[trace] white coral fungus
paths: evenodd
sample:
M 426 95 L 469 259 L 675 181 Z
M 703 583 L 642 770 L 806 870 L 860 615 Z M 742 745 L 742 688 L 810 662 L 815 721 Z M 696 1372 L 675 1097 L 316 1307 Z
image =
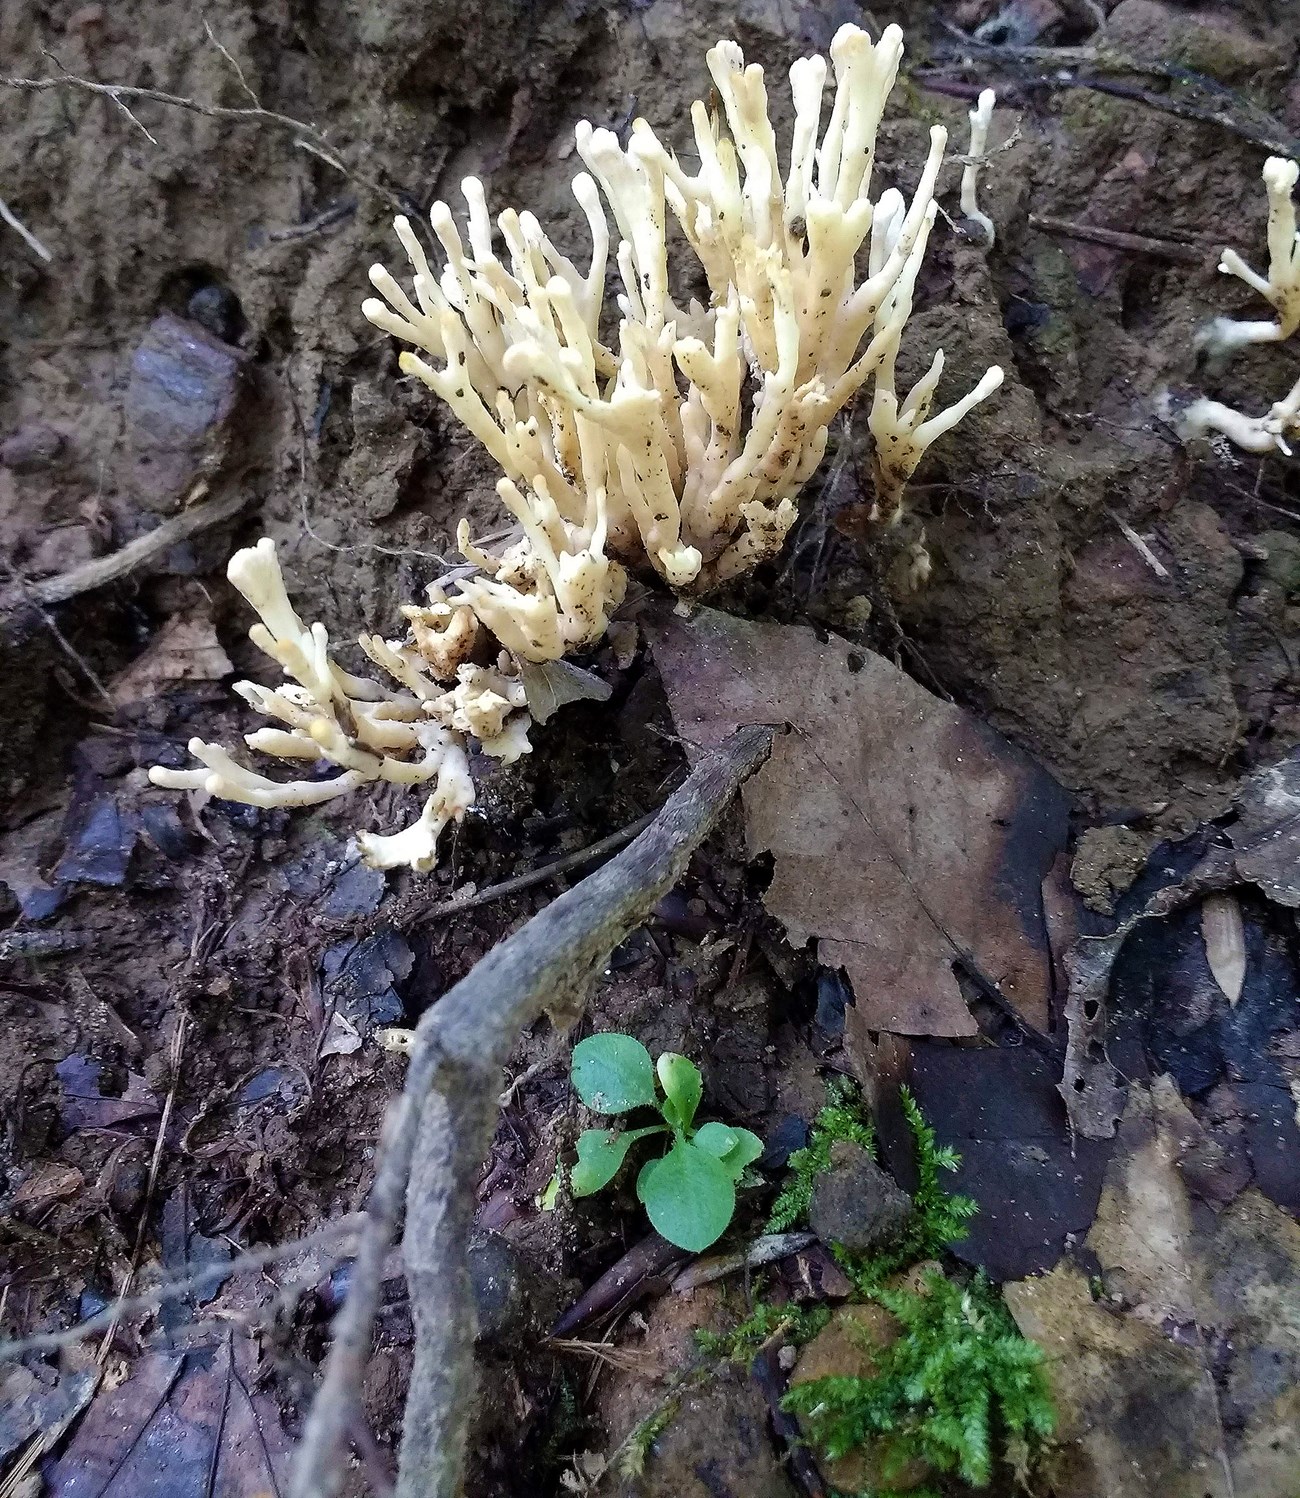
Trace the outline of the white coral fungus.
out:
M 976 108 L 969 113 L 971 136 L 969 151 L 963 170 L 960 187 L 960 206 L 963 217 L 978 226 L 988 247 L 995 243 L 996 230 L 993 221 L 978 205 L 978 179 L 987 154 L 987 138 L 996 101 L 995 90 L 985 89 L 979 94 Z
M 475 804 L 466 748 L 471 735 L 479 739 L 484 751 L 510 761 L 529 749 L 521 683 L 499 671 L 480 679 L 478 669 L 448 652 L 449 639 L 474 638 L 453 619 L 444 620 L 433 659 L 421 655 L 418 644 L 363 637 L 363 649 L 407 690 L 401 691 L 344 671 L 330 659 L 324 625 L 304 626 L 288 599 L 272 540 L 235 553 L 227 575 L 260 617 L 248 632 L 254 645 L 282 666 L 289 680 L 274 690 L 248 681 L 236 683 L 235 691 L 261 713 L 285 726 L 257 730 L 244 737 L 249 748 L 279 759 L 335 767 L 339 773 L 279 782 L 242 766 L 224 747 L 195 738 L 187 746 L 202 768 L 178 771 L 156 765 L 149 772 L 153 784 L 174 790 L 201 790 L 214 797 L 265 808 L 320 804 L 374 780 L 412 786 L 434 782 L 420 819 L 395 837 L 357 836 L 363 859 L 380 868 L 402 863 L 422 872 L 434 866 L 438 833 Z M 430 673 L 459 675 L 458 687 L 443 690 Z
M 481 183 L 462 183 L 469 216 L 463 233 L 443 202 L 429 216 L 444 262 L 436 273 L 411 223 L 398 217 L 394 227 L 414 270 L 413 299 L 382 266 L 373 266 L 365 317 L 409 345 L 399 364 L 440 396 L 501 466 L 498 494 L 519 524 L 521 537 L 497 556 L 475 544 L 462 520 L 457 544 L 480 573 L 405 609 L 406 637 L 361 636 L 360 647 L 396 686 L 350 675 L 331 661 L 323 625 L 304 626 L 288 601 L 270 540 L 233 557 L 228 575 L 261 617 L 250 637 L 290 678 L 277 690 L 239 682 L 238 693 L 277 724 L 245 736 L 252 750 L 338 772 L 278 782 L 242 766 L 221 746 L 191 741 L 200 769 L 152 769 L 153 783 L 267 807 L 316 804 L 372 781 L 434 785 L 419 820 L 393 837 L 358 836 L 363 857 L 378 867 L 431 868 L 442 829 L 474 804 L 466 751 L 472 738 L 507 763 L 528 751 L 529 717 L 520 663 L 552 662 L 600 639 L 626 590 L 625 565 L 651 567 L 679 592 L 717 585 L 777 554 L 796 516 L 795 499 L 824 454 L 830 420 L 870 381 L 878 520 L 897 518 L 905 485 L 930 444 L 1002 383 L 995 366 L 956 404 L 930 415 L 944 356 L 901 398 L 895 387 L 895 364 L 937 207 L 933 196 L 947 135 L 937 126 L 910 202 L 896 189 L 870 195 L 877 132 L 903 51 L 901 30 L 889 25 L 875 45 L 859 27 L 842 26 L 830 47 L 835 86 L 828 119 L 822 117 L 828 62 L 804 57 L 790 68 L 795 124 L 783 175 L 761 72 L 728 40 L 707 53 L 723 119 L 698 102 L 691 111 L 698 170 L 689 173 L 642 120 L 625 147 L 611 131 L 578 124 L 576 148 L 587 168 L 572 184 L 593 244 L 585 272 L 556 248 L 532 214 L 505 210 L 496 221 L 506 260 L 499 259 Z M 669 287 L 667 237 L 670 214 L 700 261 L 709 301 L 678 305 Z M 616 228 L 619 320 L 611 343 L 601 338 L 610 233 L 605 204 Z M 471 661 L 485 630 L 505 649 L 495 669 Z M 982 99 L 972 122 L 975 146 L 992 104 Z
M 532 214 L 506 211 L 496 220 L 510 269 L 498 258 L 481 182 L 466 179 L 467 245 L 446 203 L 434 204 L 430 222 L 446 261 L 435 274 L 410 223 L 398 218 L 395 229 L 414 269 L 414 301 L 382 265 L 370 271 L 378 297 L 362 307 L 371 322 L 421 351 L 402 353 L 400 366 L 439 394 L 505 470 L 498 492 L 526 533 L 515 551 L 497 559 L 460 543 L 489 576 L 461 586 L 464 600 L 510 650 L 533 660 L 553 658 L 600 635 L 625 583 L 608 556 L 652 567 L 679 591 L 722 583 L 777 553 L 795 517 L 795 498 L 823 456 L 830 419 L 873 377 L 878 519 L 897 516 L 904 486 L 929 444 L 999 385 L 1002 371 L 993 367 L 962 401 L 926 419 L 942 367 L 941 353 L 914 390 L 900 399 L 894 388 L 894 363 L 935 215 L 934 189 L 947 137 L 938 126 L 910 204 L 894 189 L 870 196 L 876 135 L 904 48 L 900 29 L 889 25 L 876 44 L 857 26 L 845 25 L 830 46 L 836 86 L 828 120 L 822 117 L 828 65 L 823 57 L 801 58 L 789 70 L 796 118 L 783 176 L 761 71 L 727 40 L 706 55 L 726 124 L 697 101 L 691 113 L 698 170 L 688 173 L 644 120 L 635 122 L 626 148 L 611 131 L 577 125 L 576 148 L 587 168 L 572 185 L 591 232 L 592 257 L 585 273 L 556 249 Z M 702 265 L 710 293 L 708 307 L 675 303 L 668 281 L 667 227 L 672 214 Z M 601 193 L 616 225 L 621 317 L 612 346 L 601 341 L 600 324 L 610 233 Z M 865 248 L 866 276 L 859 283 L 857 258 Z M 982 98 L 975 130 L 992 109 Z
M 1263 178 L 1268 199 L 1269 272 L 1266 278 L 1251 269 L 1232 248 L 1223 249 L 1218 270 L 1239 277 L 1268 300 L 1278 313 L 1278 320 L 1237 320 L 1223 316 L 1215 318 L 1197 334 L 1196 345 L 1213 366 L 1222 366 L 1235 351 L 1252 345 L 1286 341 L 1300 328 L 1300 236 L 1292 193 L 1300 174 L 1300 162 L 1272 156 L 1264 163 Z M 1220 435 L 1246 451 L 1263 455 L 1275 450 L 1291 455 L 1288 437 L 1300 433 L 1300 380 L 1285 397 L 1273 403 L 1266 415 L 1255 417 L 1224 403 L 1201 396 L 1180 410 L 1166 391 L 1157 400 L 1157 413 L 1172 423 L 1183 440 Z
M 1183 440 L 1221 435 L 1243 450 L 1262 455 L 1276 451 L 1290 457 L 1292 450 L 1286 438 L 1300 431 L 1300 380 L 1283 399 L 1274 403 L 1266 415 L 1253 417 L 1223 403 L 1203 397 L 1196 399 L 1180 411 L 1175 411 L 1171 400 L 1166 395 L 1158 404 L 1159 414 L 1171 421 Z
M 1300 173 L 1300 163 L 1284 158 L 1270 156 L 1263 167 L 1263 179 L 1268 200 L 1267 244 L 1270 255 L 1267 277 L 1253 270 L 1233 248 L 1223 249 L 1218 267 L 1220 272 L 1238 277 L 1265 298 L 1278 314 L 1277 320 L 1237 320 L 1224 316 L 1216 317 L 1197 336 L 1197 347 L 1219 364 L 1237 350 L 1254 344 L 1286 341 L 1300 326 L 1300 237 L 1292 193 Z

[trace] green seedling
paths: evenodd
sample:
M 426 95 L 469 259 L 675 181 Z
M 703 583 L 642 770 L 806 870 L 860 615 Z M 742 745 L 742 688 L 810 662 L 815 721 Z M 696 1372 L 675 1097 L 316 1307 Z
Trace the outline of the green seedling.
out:
M 606 1033 L 585 1038 L 574 1048 L 571 1076 L 576 1092 L 593 1112 L 617 1116 L 644 1108 L 655 1109 L 664 1121 L 635 1129 L 586 1129 L 577 1140 L 578 1161 L 570 1173 L 571 1192 L 578 1197 L 593 1194 L 615 1180 L 633 1144 L 652 1136 L 670 1136 L 668 1152 L 643 1164 L 637 1179 L 637 1194 L 654 1228 L 671 1243 L 692 1253 L 704 1250 L 719 1238 L 735 1213 L 735 1186 L 745 1169 L 763 1152 L 763 1143 L 753 1132 L 713 1121 L 694 1126 L 703 1088 L 699 1069 L 685 1056 L 665 1052 L 654 1063 L 646 1047 L 629 1035 Z

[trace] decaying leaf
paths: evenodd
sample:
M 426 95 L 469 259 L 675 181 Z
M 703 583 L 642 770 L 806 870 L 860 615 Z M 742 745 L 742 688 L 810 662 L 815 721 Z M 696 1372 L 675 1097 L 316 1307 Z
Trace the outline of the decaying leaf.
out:
M 529 713 L 539 723 L 546 723 L 558 708 L 578 700 L 607 701 L 613 689 L 603 679 L 564 660 L 540 662 L 520 661 L 520 667 Z
M 1093 1221 L 1111 1144 L 1072 1137 L 1057 1089 L 1060 1062 L 1048 1051 L 1031 1044 L 963 1048 L 937 1041 L 912 1041 L 907 1083 L 941 1144 L 953 1147 L 962 1158 L 958 1171 L 944 1181 L 947 1188 L 975 1199 L 980 1209 L 952 1251 L 972 1264 L 983 1266 L 995 1280 L 1015 1279 L 1053 1267 L 1070 1238 L 1082 1238 Z M 886 1105 L 875 1112 L 883 1161 L 905 1187 L 913 1184 L 915 1141 L 894 1106 Z
M 1069 985 L 1064 1008 L 1067 1027 L 1066 1054 L 1060 1090 L 1074 1131 L 1086 1138 L 1101 1139 L 1113 1137 L 1117 1121 L 1124 1108 L 1125 1084 L 1106 1051 L 1107 1005 L 1112 971 L 1127 937 L 1144 922 L 1169 915 L 1201 896 L 1221 891 L 1235 882 L 1231 857 L 1225 850 L 1214 849 L 1182 880 L 1157 889 L 1144 906 L 1106 936 L 1083 935 L 1063 957 Z
M 806 628 L 748 622 L 704 608 L 686 622 L 663 610 L 645 622 L 679 732 L 694 753 L 718 743 L 739 724 L 789 723 L 769 762 L 743 790 L 750 852 L 774 854 L 776 874 L 764 900 L 797 946 L 816 936 L 821 963 L 846 969 L 855 990 L 845 1041 L 862 1049 L 866 1031 L 955 1036 L 977 1032 L 953 970 L 958 961 L 998 987 L 1032 1027 L 1047 1030 L 1051 978 L 1041 898 L 1042 882 L 1065 838 L 1067 801 L 1057 783 L 1023 754 L 958 707 L 937 699 L 883 658 Z
M 1208 895 L 1201 905 L 1201 922 L 1207 960 L 1216 981 L 1230 1004 L 1235 1007 L 1240 998 L 1246 975 L 1246 949 L 1241 907 L 1235 895 L 1227 893 Z
M 1244 783 L 1237 797 L 1237 821 L 1228 832 L 1236 851 L 1236 868 L 1243 881 L 1256 884 L 1273 902 L 1292 908 L 1300 907 L 1300 751 L 1295 751 L 1280 763 L 1255 772 Z
M 190 617 L 175 616 L 167 620 L 142 653 L 111 684 L 111 694 L 115 703 L 121 705 L 148 700 L 170 685 L 183 681 L 215 681 L 231 673 L 234 668 L 218 639 L 212 619 L 204 614 Z
M 1100 1268 L 1100 1300 L 1081 1271 L 1065 1263 L 1048 1275 L 1006 1286 L 1006 1298 L 1023 1332 L 1043 1344 L 1062 1424 L 1044 1478 L 1058 1498 L 1294 1498 L 1300 1463 L 1300 1225 L 1252 1188 L 1217 1213 L 1195 1200 L 1184 1177 L 1188 1152 L 1200 1129 L 1168 1077 L 1148 1088 L 1132 1086 L 1094 1225 L 1085 1241 Z
M 1083 936 L 1064 957 L 1070 983 L 1066 1000 L 1067 1052 L 1061 1089 L 1074 1129 L 1086 1138 L 1111 1138 L 1123 1106 L 1124 1084 L 1106 1052 L 1107 1004 L 1112 968 L 1129 934 L 1147 920 L 1162 918 L 1199 900 L 1207 904 L 1242 884 L 1255 884 L 1270 900 L 1290 908 L 1300 907 L 1300 750 L 1280 763 L 1255 772 L 1244 781 L 1236 799 L 1237 819 L 1226 831 L 1232 847 L 1214 846 L 1184 878 L 1157 889 L 1144 906 L 1106 937 Z M 1206 951 L 1214 977 L 1232 1003 L 1239 999 L 1246 970 L 1238 904 L 1235 931 L 1229 928 L 1232 914 L 1222 905 L 1211 909 Z
M 274 1400 L 255 1390 L 255 1357 L 250 1340 L 231 1339 L 222 1346 L 199 1347 L 178 1356 L 155 1354 L 144 1357 L 120 1387 L 102 1387 L 58 1462 L 50 1470 L 47 1491 L 55 1498 L 118 1498 L 147 1493 L 156 1498 L 187 1498 L 204 1493 L 220 1498 L 247 1498 L 285 1492 L 289 1446 Z

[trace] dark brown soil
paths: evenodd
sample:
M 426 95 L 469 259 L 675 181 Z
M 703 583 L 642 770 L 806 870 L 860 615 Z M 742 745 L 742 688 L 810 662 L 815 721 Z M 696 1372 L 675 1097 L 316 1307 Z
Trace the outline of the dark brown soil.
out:
M 359 1204 L 402 1063 L 368 1041 L 376 1023 L 410 1022 L 559 885 L 393 933 L 375 914 L 382 888 L 346 859 L 351 829 L 396 826 L 403 812 L 386 793 L 295 817 L 211 803 L 198 812 L 148 788 L 144 769 L 197 735 L 230 741 L 242 713 L 219 680 L 161 680 L 140 700 L 115 699 L 113 681 L 173 619 L 207 621 L 239 670 L 257 669 L 222 563 L 234 545 L 271 534 L 300 609 L 338 640 L 394 625 L 397 607 L 442 569 L 459 515 L 499 523 L 489 461 L 396 370 L 395 350 L 359 316 L 370 262 L 394 259 L 393 211 L 421 212 L 470 173 L 486 179 L 490 204 L 531 206 L 564 247 L 583 227 L 569 192 L 571 125 L 641 113 L 684 144 L 689 101 L 707 92 L 704 48 L 734 33 L 783 103 L 783 70 L 858 8 L 835 1 L 402 0 L 207 5 L 158 0 L 131 7 L 0 0 L 3 70 L 144 85 L 235 110 L 252 104 L 317 126 L 347 171 L 308 152 L 276 121 L 217 119 L 146 100 L 123 109 L 70 85 L 33 93 L 0 87 L 0 196 L 52 252 L 47 266 L 0 224 L 0 442 L 23 438 L 0 469 L 5 721 L 0 724 L 0 1112 L 0 1287 L 4 1335 L 69 1324 L 111 1299 L 137 1261 L 183 1269 L 198 1241 L 281 1242 Z M 938 449 L 917 482 L 911 537 L 923 523 L 935 575 L 920 595 L 890 597 L 880 560 L 860 556 L 833 520 L 857 496 L 865 432 L 841 432 L 787 561 L 731 602 L 739 608 L 852 629 L 865 593 L 875 609 L 856 634 L 1032 752 L 1074 795 L 1079 829 L 1125 824 L 1142 848 L 1224 813 L 1243 772 L 1300 744 L 1300 568 L 1300 480 L 1285 459 L 1186 451 L 1153 413 L 1160 388 L 1201 386 L 1257 412 L 1293 383 L 1294 353 L 1256 352 L 1215 382 L 1194 367 L 1193 332 L 1210 313 L 1258 306 L 1214 267 L 1222 243 L 1263 258 L 1262 149 L 1220 124 L 1055 80 L 1046 64 L 1005 65 L 996 140 L 1020 135 L 985 174 L 984 204 L 999 228 L 992 255 L 937 232 L 909 358 L 942 344 L 954 394 L 996 360 L 1007 384 Z M 642 1231 L 630 1194 L 548 1215 L 535 1205 L 574 1129 L 563 1050 L 545 1028 L 520 1042 L 516 1071 L 547 1060 L 507 1106 L 482 1184 L 480 1224 L 508 1240 L 521 1296 L 484 1343 L 493 1370 L 477 1440 L 477 1493 L 553 1494 L 573 1453 L 616 1444 L 632 1419 L 590 1363 L 538 1353 L 540 1334 Z M 820 1101 L 814 982 L 769 930 L 734 827 L 704 852 L 663 917 L 616 954 L 588 1021 L 703 1060 L 713 1107 L 765 1133 Z M 495 883 L 607 835 L 658 804 L 683 767 L 651 662 L 620 670 L 608 646 L 595 659 L 616 695 L 553 719 L 518 772 L 489 782 L 429 895 Z M 1214 75 L 1243 120 L 1251 100 L 1300 133 L 1296 17 L 1224 20 L 1127 0 L 1111 20 L 1116 47 Z M 949 122 L 959 149 L 973 71 L 924 4 L 873 10 L 905 24 L 917 67 L 882 135 L 880 177 L 909 184 L 928 123 Z M 203 325 L 208 376 L 230 396 L 206 429 L 165 441 L 130 372 L 151 327 L 165 313 Z M 241 517 L 176 548 L 142 574 L 44 611 L 12 590 L 118 547 L 198 496 L 244 495 Z M 292 1433 L 338 1286 L 328 1271 L 265 1345 L 260 1373 Z M 396 1291 L 372 1369 L 365 1410 L 384 1465 L 398 1433 L 410 1329 Z M 1030 214 L 1133 229 L 1204 252 L 1192 267 L 1034 229 Z M 366 1043 L 349 1051 L 330 1015 L 341 1009 Z M 134 1322 L 116 1345 L 129 1361 L 144 1344 Z M 354 946 L 364 925 L 396 946 Z

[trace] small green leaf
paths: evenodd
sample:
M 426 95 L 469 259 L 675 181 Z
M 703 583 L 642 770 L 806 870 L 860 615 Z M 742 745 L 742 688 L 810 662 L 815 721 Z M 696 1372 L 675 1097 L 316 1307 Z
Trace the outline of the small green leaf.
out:
M 659 1080 L 665 1094 L 664 1115 L 670 1124 L 683 1130 L 689 1130 L 702 1095 L 702 1080 L 698 1068 L 686 1057 L 675 1053 L 665 1052 L 658 1058 L 657 1069 Z
M 738 1131 L 716 1121 L 711 1121 L 702 1125 L 693 1137 L 693 1143 L 722 1161 L 738 1144 Z
M 733 1131 L 737 1137 L 737 1145 L 719 1162 L 731 1173 L 733 1181 L 738 1180 L 747 1167 L 755 1161 L 764 1153 L 765 1145 L 761 1138 L 751 1131 L 741 1128 Z
M 570 1172 L 570 1187 L 575 1198 L 596 1193 L 615 1178 L 631 1145 L 647 1135 L 664 1132 L 662 1125 L 618 1133 L 612 1130 L 584 1130 L 577 1139 L 578 1162 Z
M 762 1154 L 764 1147 L 762 1140 L 749 1130 L 732 1128 L 717 1122 L 710 1122 L 701 1126 L 693 1137 L 693 1143 L 717 1158 L 734 1182 L 739 1179 L 746 1166 Z
M 654 1106 L 657 1102 L 653 1064 L 649 1053 L 640 1042 L 627 1035 L 604 1033 L 585 1038 L 574 1048 L 571 1070 L 573 1085 L 585 1104 L 595 1112 L 609 1114 L 624 1112 L 639 1106 Z
M 564 1166 L 558 1163 L 554 1174 L 546 1187 L 537 1199 L 537 1204 L 540 1210 L 548 1213 L 556 1209 L 564 1181 Z
M 690 1252 L 700 1252 L 718 1239 L 729 1224 L 735 1207 L 735 1190 L 729 1174 L 716 1157 L 691 1142 L 678 1140 L 666 1155 L 645 1165 L 638 1176 L 637 1193 L 653 1226 L 666 1240 Z

